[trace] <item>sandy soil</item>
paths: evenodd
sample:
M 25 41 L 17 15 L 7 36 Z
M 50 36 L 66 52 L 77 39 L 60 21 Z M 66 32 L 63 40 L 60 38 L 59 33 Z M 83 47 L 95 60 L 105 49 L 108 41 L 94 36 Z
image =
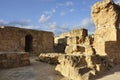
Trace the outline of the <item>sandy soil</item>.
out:
M 63 77 L 61 76 L 57 74 L 59 73 L 54 70 L 55 66 L 51 66 L 51 65 L 40 62 L 35 61 L 35 58 L 31 58 L 30 61 L 31 59 L 31 65 L 29 66 L 16 68 L 4 70 L 0 70 L 0 80 L 59 80 Z
M 54 70 L 55 66 L 51 66 L 51 65 L 40 62 L 35 61 L 35 58 L 31 58 L 31 65 L 29 66 L 16 68 L 3 70 L 0 70 L 0 80 L 66 80 L 66 79 L 59 75 L 59 73 Z M 101 75 L 99 79 L 95 79 L 98 80 L 120 80 L 120 65 L 118 66 L 115 67 L 115 68 L 108 72 L 104 72 L 106 73 L 102 75 L 102 77 Z
M 120 80 L 120 65 L 119 65 L 115 67 L 109 71 L 106 72 L 99 77 L 100 78 L 95 80 Z

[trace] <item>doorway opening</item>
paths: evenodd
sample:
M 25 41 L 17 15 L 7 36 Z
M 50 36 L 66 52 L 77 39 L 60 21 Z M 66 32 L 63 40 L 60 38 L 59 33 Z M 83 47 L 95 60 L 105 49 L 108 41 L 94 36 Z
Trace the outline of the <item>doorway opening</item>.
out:
M 32 39 L 33 39 L 31 35 L 26 35 L 25 38 L 25 52 L 31 52 L 32 50 Z

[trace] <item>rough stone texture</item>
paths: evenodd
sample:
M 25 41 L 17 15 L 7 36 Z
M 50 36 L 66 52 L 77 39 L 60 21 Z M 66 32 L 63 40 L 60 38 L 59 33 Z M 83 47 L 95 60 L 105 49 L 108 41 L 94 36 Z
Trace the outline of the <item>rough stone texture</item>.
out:
M 81 59 L 85 57 L 80 58 L 80 56 L 76 57 L 78 56 L 74 57 L 75 56 L 69 56 L 65 55 L 65 56 L 58 57 L 60 58 L 58 59 L 60 64 L 58 66 L 57 64 L 56 70 L 60 72 L 61 74 L 70 79 L 75 80 L 83 80 L 80 73 L 79 74 L 79 70 L 77 70 L 77 66 L 81 60 L 81 62 L 82 62 L 80 66 L 79 64 L 79 67 L 83 65 L 84 67 L 86 64 L 86 62 L 84 60 L 86 59 Z M 83 63 L 83 64 L 82 65 L 82 63 Z
M 54 39 L 55 44 L 62 43 L 66 43 L 66 40 L 60 40 L 65 38 L 71 35 L 70 34 L 68 31 L 67 33 L 63 33 L 58 36 L 55 36 Z
M 69 32 L 67 33 L 62 33 L 61 35 L 57 36 L 54 37 L 55 48 L 54 46 L 55 49 L 55 52 L 60 53 L 65 53 L 65 50 L 67 42 L 67 37 L 70 36 Z
M 5 26 L 1 26 L 0 29 L 0 52 L 30 52 L 30 53 L 37 54 L 41 52 L 53 52 L 54 39 L 53 35 L 54 36 L 52 32 L 41 31 L 26 29 L 19 28 L 15 27 Z M 26 51 L 26 49 L 25 51 L 26 47 L 31 48 L 29 51 L 29 49 Z M 27 38 L 28 35 L 28 40 Z
M 99 74 L 106 70 L 109 70 L 112 66 L 113 68 L 113 62 L 108 59 L 107 57 L 103 57 L 96 55 L 83 55 L 77 54 L 79 55 L 61 55 L 58 59 L 58 60 L 60 64 L 57 65 L 55 69 L 56 70 L 58 71 L 64 76 L 71 80 L 93 80 L 94 77 Z
M 57 65 L 56 70 L 60 72 L 64 76 L 73 80 L 89 80 L 93 75 L 97 75 L 105 71 L 110 69 L 112 67 L 117 63 L 117 65 L 120 61 L 120 31 L 119 27 L 120 21 L 120 6 L 116 4 L 111 0 L 105 0 L 95 4 L 92 8 L 92 16 L 94 23 L 95 21 L 96 29 L 95 34 L 92 36 L 90 36 L 86 35 L 86 32 L 80 33 L 79 34 L 79 30 L 74 30 L 70 32 L 70 36 L 67 39 L 67 45 L 65 51 L 65 52 L 70 55 L 65 55 L 59 58 L 58 59 L 58 60 L 60 64 Z M 84 28 L 83 30 L 80 31 L 84 31 Z M 80 36 L 83 35 L 85 36 Z M 79 55 L 81 54 L 82 56 Z M 74 55 L 71 55 L 72 54 Z M 64 69 L 65 68 L 67 69 Z
M 4 53 L 0 53 L 0 69 L 12 68 L 24 66 L 30 65 L 29 54 L 30 53 L 20 52 L 2 52 Z
M 70 54 L 74 54 L 76 52 L 81 52 L 81 53 L 85 52 L 85 47 L 84 43 L 86 38 L 88 35 L 87 30 L 85 29 L 76 29 L 74 30 L 73 30 L 69 32 L 70 34 L 70 35 L 67 39 L 67 45 L 65 51 L 65 53 Z
M 85 40 L 88 35 L 88 33 L 86 29 L 80 28 L 82 29 L 74 29 L 67 33 L 64 33 L 59 36 L 55 37 L 55 41 L 56 47 L 55 46 L 56 52 L 58 52 L 70 54 L 74 54 L 74 52 L 81 52 L 81 53 L 85 52 L 85 50 L 84 45 L 80 45 L 83 44 L 84 44 Z
M 95 76 L 100 74 L 107 70 L 111 69 L 117 62 L 117 65 L 120 61 L 120 31 L 119 27 L 120 21 L 120 6 L 116 4 L 111 0 L 105 0 L 95 4 L 92 8 L 92 16 L 94 23 L 95 21 L 96 29 L 95 34 L 89 37 L 86 29 L 79 29 L 73 30 L 68 33 L 69 35 L 69 36 L 59 39 L 59 43 L 66 44 L 67 44 L 65 51 L 66 54 L 62 55 L 57 56 L 59 64 L 56 66 L 56 70 L 60 72 L 62 75 L 66 77 L 70 80 L 93 80 L 92 78 L 96 77 Z
M 47 54 L 43 53 L 40 53 L 40 54 L 37 60 L 43 62 L 51 64 L 58 64 L 58 57 L 62 55 L 64 54 L 62 54 L 58 53 L 60 54 L 56 53 L 45 53 Z
M 62 36 L 62 38 L 60 37 L 58 41 L 58 42 L 63 44 L 67 44 L 66 48 L 65 49 L 65 53 L 67 54 L 62 54 L 58 56 L 57 57 L 59 64 L 57 65 L 56 70 L 60 72 L 61 74 L 69 79 L 76 80 L 89 80 L 89 78 L 93 77 L 93 73 L 94 75 L 97 71 L 96 68 L 95 68 L 97 64 L 94 64 L 96 60 L 93 60 L 94 58 L 95 51 L 92 46 L 93 41 L 93 39 L 94 41 L 93 36 L 88 36 L 87 30 L 85 29 L 77 29 L 73 30 L 66 34 L 70 34 L 69 35 L 63 38 Z M 46 53 L 47 57 L 42 56 L 42 59 L 46 60 L 46 57 L 48 62 L 49 61 L 50 61 L 49 59 L 51 59 L 52 62 L 52 56 L 51 58 L 47 58 L 49 57 L 47 56 L 51 57 Z M 99 63 L 97 67 L 99 71 L 99 67 L 101 70 L 101 66 L 99 66 Z
M 39 56 L 38 60 L 52 64 L 57 64 L 56 68 L 55 69 L 60 72 L 63 76 L 67 77 L 70 80 L 92 80 L 95 76 L 100 74 L 107 70 L 111 69 L 114 65 L 115 64 L 120 62 L 120 31 L 119 27 L 120 21 L 120 6 L 116 4 L 111 0 L 104 0 L 104 1 L 96 3 L 92 8 L 92 14 L 93 22 L 94 20 L 96 26 L 96 30 L 94 36 L 88 36 L 87 30 L 85 29 L 76 29 L 64 34 L 60 35 L 60 36 L 55 38 L 55 51 L 58 52 L 64 52 L 67 54 L 54 54 L 50 53 L 44 54 L 43 52 L 49 52 L 53 50 L 53 37 L 52 33 L 48 32 L 40 31 L 28 30 L 16 28 L 7 28 L 9 27 L 3 28 L 5 27 L 0 28 L 0 39 L 1 37 L 0 44 L 1 44 L 0 49 L 2 51 L 25 51 L 25 40 L 27 35 L 31 35 L 33 39 L 32 44 L 32 52 L 36 53 L 37 52 L 42 52 Z M 7 68 L 21 66 L 28 65 L 29 63 L 28 57 L 26 58 L 27 55 L 15 54 L 1 54 L 0 57 L 0 68 Z M 6 34 L 3 33 L 6 32 Z
M 116 4 L 111 0 L 104 0 L 104 1 L 96 3 L 92 8 L 92 17 L 94 22 L 96 26 L 96 30 L 94 36 L 94 42 L 93 47 L 95 48 L 96 54 L 102 55 L 104 56 L 106 55 L 116 60 L 117 63 L 120 62 L 120 48 L 119 50 L 120 46 L 120 32 L 119 28 L 120 20 L 120 6 Z

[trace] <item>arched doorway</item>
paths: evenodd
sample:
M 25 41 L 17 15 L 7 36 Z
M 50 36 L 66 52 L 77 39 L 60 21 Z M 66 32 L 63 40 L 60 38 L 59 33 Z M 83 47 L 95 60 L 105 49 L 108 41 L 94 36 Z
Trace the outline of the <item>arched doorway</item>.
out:
M 32 50 L 32 39 L 33 39 L 31 35 L 26 35 L 25 38 L 25 52 L 31 52 Z

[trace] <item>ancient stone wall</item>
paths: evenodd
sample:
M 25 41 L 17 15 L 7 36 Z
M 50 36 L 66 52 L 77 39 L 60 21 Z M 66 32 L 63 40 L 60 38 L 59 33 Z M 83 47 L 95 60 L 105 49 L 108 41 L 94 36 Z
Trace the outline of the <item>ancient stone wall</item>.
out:
M 94 43 L 93 45 L 95 49 L 96 53 L 97 54 L 105 56 L 111 56 L 109 57 L 113 58 L 119 62 L 120 56 L 120 32 L 119 28 L 120 20 L 120 6 L 116 4 L 111 0 L 104 0 L 104 1 L 96 3 L 92 8 L 92 17 L 94 22 L 96 26 L 96 30 L 94 36 Z
M 55 38 L 55 44 L 57 44 L 56 47 L 57 51 L 56 49 L 56 52 L 61 52 L 62 53 L 63 52 L 69 54 L 73 54 L 80 53 L 78 54 L 84 53 L 93 54 L 94 53 L 92 49 L 93 49 L 91 44 L 93 43 L 93 36 L 88 36 L 88 32 L 87 29 L 86 29 L 80 28 L 82 29 L 74 29 L 67 33 L 61 34 L 60 36 L 56 37 Z
M 55 44 L 54 49 L 55 47 L 55 52 L 61 53 L 65 53 L 66 43 L 67 45 L 67 39 L 70 35 L 69 31 L 68 33 L 62 33 L 61 35 L 57 36 L 54 37 L 54 42 Z
M 0 69 L 4 69 L 11 68 L 20 67 L 30 65 L 29 54 L 30 53 L 20 52 L 3 52 L 1 53 L 0 51 Z
M 70 80 L 96 80 L 93 78 L 97 76 L 96 75 L 102 74 L 104 72 L 111 69 L 113 66 L 120 63 L 120 6 L 116 4 L 111 0 L 103 0 L 103 1 L 96 3 L 92 8 L 92 17 L 94 22 L 96 26 L 96 30 L 94 35 L 90 36 L 89 37 L 86 29 L 79 29 L 70 31 L 66 41 L 67 43 L 67 45 L 65 51 L 68 54 L 63 54 L 59 55 L 56 57 L 51 55 L 52 57 L 50 58 L 56 59 L 60 63 L 56 66 L 55 70 L 59 71 L 62 75 L 66 77 Z M 38 56 L 43 59 L 44 57 L 48 62 L 49 60 L 52 61 L 49 57 L 51 56 L 47 54 L 48 56 L 45 55 L 41 56 L 42 55 Z M 49 59 L 48 61 L 48 57 Z
M 74 54 L 78 53 L 81 54 L 86 52 L 86 50 L 87 52 L 89 48 L 90 50 L 92 39 L 89 35 L 88 37 L 88 34 L 87 29 L 77 29 L 70 31 L 70 35 L 67 39 L 67 45 L 65 51 L 67 54 Z
M 68 54 L 64 55 L 60 55 L 58 58 L 58 62 L 60 63 L 56 66 L 55 70 L 59 71 L 61 74 L 67 78 L 69 79 L 67 80 L 95 80 L 95 76 L 100 74 L 101 73 L 110 69 L 114 66 L 113 63 L 113 61 L 112 63 L 110 59 L 109 61 L 109 58 L 96 55 L 88 55 L 83 54 L 81 55 L 79 54 L 75 55 L 71 54 L 67 55 Z
M 32 53 L 37 54 L 41 52 L 52 52 L 53 50 L 54 40 L 54 36 L 52 32 L 41 31 L 26 29 L 17 28 L 13 27 L 5 26 L 3 27 L 1 27 L 0 30 L 0 52 L 28 52 Z

